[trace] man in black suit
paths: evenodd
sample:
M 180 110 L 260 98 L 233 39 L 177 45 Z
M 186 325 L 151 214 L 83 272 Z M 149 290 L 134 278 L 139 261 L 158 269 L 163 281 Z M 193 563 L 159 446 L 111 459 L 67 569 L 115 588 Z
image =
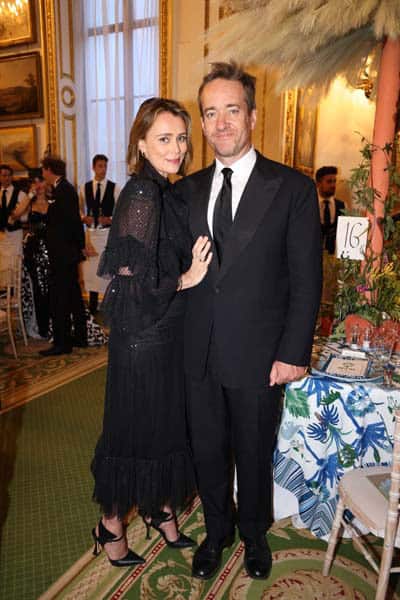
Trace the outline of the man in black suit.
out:
M 233 63 L 215 63 L 198 91 L 203 131 L 215 153 L 216 161 L 209 167 L 181 180 L 176 186 L 189 206 L 189 221 L 193 239 L 205 234 L 212 240 L 213 258 L 204 281 L 189 291 L 185 327 L 185 366 L 187 377 L 189 426 L 200 495 L 203 504 L 207 536 L 194 555 L 192 575 L 205 580 L 212 577 L 220 567 L 223 548 L 232 543 L 236 521 L 245 546 L 245 568 L 251 578 L 267 578 L 273 563 L 265 534 L 272 521 L 272 455 L 279 416 L 282 384 L 303 377 L 309 362 L 321 288 L 321 248 L 318 203 L 314 184 L 309 178 L 285 166 L 267 159 L 253 149 L 250 136 L 256 122 L 255 79 Z M 237 470 L 238 507 L 236 516 L 232 498 L 232 464 Z
M 338 170 L 336 166 L 323 166 L 317 170 L 315 175 L 319 201 L 322 242 L 323 247 L 330 254 L 335 254 L 337 223 L 338 225 L 338 217 L 342 214 L 345 209 L 345 203 L 335 197 L 337 176 Z
M 58 158 L 49 156 L 42 160 L 42 171 L 45 182 L 52 186 L 52 199 L 49 203 L 48 213 L 47 240 L 50 268 L 49 278 L 50 304 L 53 329 L 53 346 L 46 350 L 41 351 L 41 355 L 48 356 L 66 354 L 71 352 L 73 346 L 87 346 L 86 321 L 85 311 L 79 283 L 78 270 L 78 265 L 82 258 L 82 252 L 85 245 L 84 232 L 80 216 L 78 196 L 73 186 L 65 179 L 66 167 L 65 162 Z M 71 334 L 71 313 L 73 317 L 74 329 L 74 339 Z

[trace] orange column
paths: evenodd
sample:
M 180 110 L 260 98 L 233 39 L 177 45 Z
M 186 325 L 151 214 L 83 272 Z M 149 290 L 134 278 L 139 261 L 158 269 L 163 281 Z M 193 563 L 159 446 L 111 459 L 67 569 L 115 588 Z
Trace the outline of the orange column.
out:
M 394 141 L 396 113 L 400 87 L 400 39 L 386 39 L 383 45 L 379 71 L 373 139 L 373 146 L 381 148 Z M 383 244 L 383 231 L 379 223 L 384 214 L 384 203 L 388 194 L 389 179 L 387 169 L 387 157 L 382 150 L 375 150 L 372 157 L 371 174 L 371 185 L 379 194 L 374 199 L 374 214 L 369 216 L 372 227 L 371 232 L 372 252 L 378 256 L 382 254 Z

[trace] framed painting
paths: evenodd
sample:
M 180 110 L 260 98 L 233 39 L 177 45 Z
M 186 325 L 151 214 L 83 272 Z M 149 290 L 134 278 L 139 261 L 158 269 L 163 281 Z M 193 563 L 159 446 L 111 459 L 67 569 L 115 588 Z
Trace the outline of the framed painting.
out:
M 40 54 L 37 52 L 31 52 L 12 56 L 0 57 L 0 120 L 25 119 L 29 119 L 43 116 L 43 102 L 41 68 Z
M 21 0 L 15 2 L 12 10 L 9 2 L 1 2 L 0 19 L 0 48 L 21 44 L 29 43 L 36 41 L 36 31 L 34 5 L 34 0 Z
M 0 128 L 0 163 L 4 163 L 8 164 L 16 171 L 24 171 L 37 166 L 38 162 L 35 125 L 21 126 Z
M 299 89 L 297 93 L 297 100 L 295 124 L 294 149 L 293 156 L 293 166 L 312 178 L 314 170 L 314 158 L 317 129 L 317 121 L 318 103 L 315 97 L 313 87 L 303 89 Z

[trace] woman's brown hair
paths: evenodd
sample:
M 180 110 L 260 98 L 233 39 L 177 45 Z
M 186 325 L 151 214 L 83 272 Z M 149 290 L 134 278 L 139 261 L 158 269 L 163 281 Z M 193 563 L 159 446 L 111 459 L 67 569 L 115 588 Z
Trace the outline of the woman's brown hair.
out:
M 167 112 L 179 117 L 184 121 L 186 127 L 187 139 L 187 150 L 183 161 L 178 172 L 180 175 L 184 175 L 188 166 L 191 162 L 193 153 L 191 139 L 191 117 L 184 107 L 174 100 L 155 97 L 144 101 L 141 105 L 134 121 L 130 132 L 127 156 L 128 171 L 130 174 L 134 173 L 138 173 L 143 169 L 144 163 L 144 157 L 139 150 L 139 141 L 145 139 L 147 133 L 160 113 Z

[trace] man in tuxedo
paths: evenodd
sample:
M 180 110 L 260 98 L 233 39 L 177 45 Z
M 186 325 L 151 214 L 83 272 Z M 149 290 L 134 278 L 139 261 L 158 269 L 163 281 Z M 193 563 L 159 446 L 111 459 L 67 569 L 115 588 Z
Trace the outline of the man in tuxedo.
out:
M 82 222 L 88 227 L 95 229 L 101 227 L 101 234 L 99 230 L 90 242 L 97 254 L 93 257 L 87 252 L 88 258 L 84 265 L 85 281 L 95 282 L 96 290 L 89 289 L 89 310 L 94 316 L 97 312 L 98 304 L 98 293 L 97 286 L 104 287 L 104 281 L 96 277 L 99 258 L 107 239 L 107 232 L 102 230 L 107 229 L 111 226 L 113 212 L 120 193 L 120 189 L 118 185 L 112 181 L 106 178 L 108 162 L 107 156 L 100 154 L 96 154 L 92 160 L 92 167 L 94 175 L 93 179 L 87 182 L 81 186 L 79 194 Z
M 0 232 L 3 232 L 1 243 L 11 251 L 13 256 L 22 254 L 22 224 L 20 220 L 13 215 L 17 208 L 25 209 L 29 200 L 25 193 L 14 185 L 12 180 L 13 176 L 13 170 L 11 166 L 7 164 L 0 164 Z M 3 260 L 2 268 L 7 268 L 7 261 Z M 4 254 L 4 248 L 1 248 L 2 254 Z
M 323 166 L 317 170 L 315 175 L 319 201 L 322 242 L 323 247 L 330 254 L 335 254 L 337 223 L 338 225 L 338 218 L 343 212 L 345 208 L 345 203 L 335 197 L 337 176 L 338 170 L 336 166 Z
M 217 572 L 221 564 L 223 549 L 233 542 L 236 521 L 245 547 L 244 563 L 249 577 L 266 579 L 270 572 L 272 560 L 265 534 L 272 521 L 272 455 L 279 418 L 282 384 L 303 377 L 309 363 L 321 288 L 321 249 L 318 204 L 314 183 L 302 174 L 262 156 L 252 147 L 251 134 L 256 122 L 255 79 L 234 63 L 215 63 L 198 90 L 203 132 L 217 159 L 211 166 L 181 180 L 176 186 L 189 206 L 189 222 L 193 239 L 206 234 L 212 241 L 212 260 L 206 277 L 203 282 L 189 291 L 185 325 L 185 366 L 187 378 L 189 427 L 200 496 L 203 504 L 207 536 L 195 553 L 192 570 L 193 577 L 208 579 Z M 237 473 L 237 515 L 232 498 L 232 481 L 233 465 Z
M 73 346 L 83 347 L 87 345 L 86 320 L 85 311 L 80 288 L 78 274 L 78 265 L 83 256 L 82 252 L 85 244 L 83 227 L 80 216 L 78 196 L 74 188 L 65 178 L 66 166 L 64 161 L 56 157 L 47 156 L 42 162 L 42 171 L 45 182 L 52 186 L 52 198 L 49 202 L 47 233 L 47 243 L 49 256 L 50 270 L 49 277 L 50 307 L 53 329 L 53 346 L 46 350 L 41 351 L 42 356 L 50 356 L 70 353 Z M 71 313 L 73 317 L 74 329 L 74 338 L 71 334 Z

